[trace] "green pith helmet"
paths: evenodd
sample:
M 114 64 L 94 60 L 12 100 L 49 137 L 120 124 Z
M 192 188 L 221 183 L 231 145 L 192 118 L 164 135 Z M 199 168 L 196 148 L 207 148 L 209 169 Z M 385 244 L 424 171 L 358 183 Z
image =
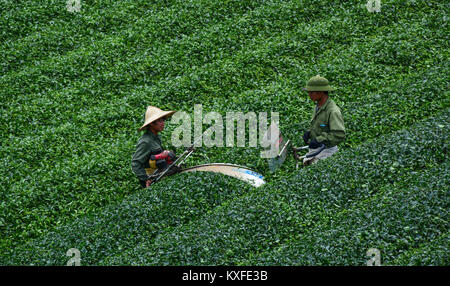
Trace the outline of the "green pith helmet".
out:
M 335 89 L 330 86 L 328 81 L 326 78 L 322 77 L 319 75 L 312 77 L 307 83 L 306 88 L 305 86 L 304 90 L 309 91 L 332 91 Z

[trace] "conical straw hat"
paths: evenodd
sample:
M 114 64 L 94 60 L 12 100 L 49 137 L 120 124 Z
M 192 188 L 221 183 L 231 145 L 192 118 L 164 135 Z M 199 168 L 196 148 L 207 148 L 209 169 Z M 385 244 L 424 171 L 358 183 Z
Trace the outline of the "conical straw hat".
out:
M 145 115 L 145 121 L 143 125 L 137 130 L 141 131 L 147 126 L 151 123 L 159 119 L 164 117 L 168 117 L 174 114 L 176 112 L 174 111 L 164 111 L 156 107 L 152 106 L 148 106 Z

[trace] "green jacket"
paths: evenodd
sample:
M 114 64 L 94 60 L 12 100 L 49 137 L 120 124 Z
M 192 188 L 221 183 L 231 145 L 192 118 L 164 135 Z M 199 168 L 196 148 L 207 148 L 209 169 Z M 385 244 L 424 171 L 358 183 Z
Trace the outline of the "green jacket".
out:
M 327 102 L 317 110 L 314 107 L 313 115 L 311 121 L 310 128 L 310 132 L 311 139 L 315 139 L 319 142 L 323 142 L 328 148 L 335 146 L 344 141 L 345 137 L 345 130 L 343 118 L 341 112 L 339 108 L 331 98 L 328 98 Z
M 155 155 L 164 151 L 161 145 L 161 140 L 159 136 L 154 134 L 150 131 L 146 131 L 141 137 L 138 142 L 136 146 L 136 150 L 134 154 L 131 162 L 131 166 L 133 171 L 140 181 L 147 181 L 147 175 L 145 169 L 150 168 L 149 161 L 151 155 Z

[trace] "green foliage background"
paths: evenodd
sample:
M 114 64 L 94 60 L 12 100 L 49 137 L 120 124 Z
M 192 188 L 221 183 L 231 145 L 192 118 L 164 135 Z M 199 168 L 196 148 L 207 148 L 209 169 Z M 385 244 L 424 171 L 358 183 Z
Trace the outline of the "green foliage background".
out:
M 79 248 L 83 265 L 365 265 L 367 248 L 379 248 L 385 265 L 449 265 L 449 179 L 448 172 L 449 72 L 448 5 L 442 1 L 382 0 L 380 13 L 368 13 L 364 1 L 300 1 L 120 0 L 81 0 L 81 12 L 69 14 L 63 1 L 9 1 L 0 1 L 0 51 L 3 59 L 0 63 L 0 265 L 66 265 L 68 248 Z M 228 111 L 279 112 L 282 133 L 298 146 L 302 144 L 301 136 L 308 124 L 313 104 L 302 89 L 307 79 L 317 74 L 327 77 L 336 89 L 331 95 L 343 111 L 348 135 L 338 155 L 309 168 L 296 170 L 290 157 L 278 172 L 271 174 L 259 148 L 200 148 L 188 164 L 221 162 L 245 165 L 264 174 L 267 184 L 257 190 L 235 179 L 213 174 L 186 174 L 170 177 L 146 190 L 140 189 L 129 165 L 147 104 L 193 114 L 194 104 L 202 104 L 204 113 L 215 111 L 224 115 Z M 168 124 L 161 136 L 168 149 L 174 125 Z

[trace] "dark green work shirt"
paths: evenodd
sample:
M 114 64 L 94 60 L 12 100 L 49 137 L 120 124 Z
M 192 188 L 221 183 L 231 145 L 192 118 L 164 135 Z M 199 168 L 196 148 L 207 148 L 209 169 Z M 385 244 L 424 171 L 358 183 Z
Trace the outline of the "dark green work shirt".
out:
M 155 155 L 164 151 L 161 145 L 161 140 L 159 136 L 147 130 L 141 137 L 138 142 L 136 146 L 136 150 L 133 156 L 131 163 L 132 169 L 133 171 L 140 181 L 147 181 L 147 175 L 145 169 L 150 168 L 149 161 L 151 155 Z
M 331 98 L 328 98 L 327 102 L 319 108 L 314 108 L 313 114 L 310 125 L 311 137 L 312 139 L 316 139 L 318 142 L 322 142 L 328 147 L 332 147 L 337 145 L 342 142 L 345 138 L 345 130 L 343 118 L 341 112 L 339 108 Z

